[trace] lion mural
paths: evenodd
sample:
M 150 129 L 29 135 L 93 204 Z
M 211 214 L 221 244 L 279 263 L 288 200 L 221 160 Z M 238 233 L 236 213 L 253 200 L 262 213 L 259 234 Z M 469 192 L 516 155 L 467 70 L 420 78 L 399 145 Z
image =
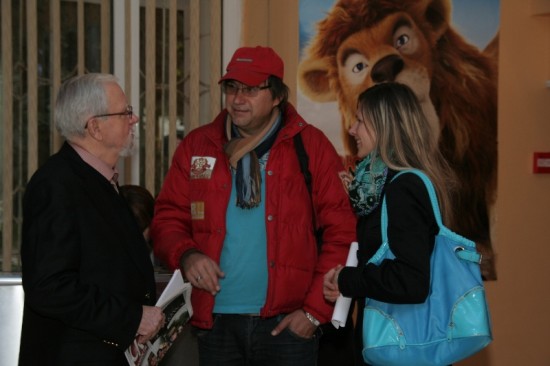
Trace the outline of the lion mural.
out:
M 455 171 L 460 182 L 459 191 L 454 200 L 454 206 L 457 212 L 457 222 L 453 230 L 475 241 L 483 257 L 482 274 L 487 281 L 497 279 L 490 232 L 492 207 L 495 203 L 497 158 L 497 55 L 498 39 L 493 40 L 484 53 L 465 41 L 451 25 L 451 0 L 338 0 L 324 19 L 317 24 L 317 32 L 307 48 L 298 69 L 298 85 L 304 95 L 317 102 L 337 101 L 342 118 L 342 138 L 347 154 L 354 156 L 356 147 L 346 131 L 354 121 L 358 94 L 373 84 L 392 80 L 405 83 L 413 89 L 422 103 L 425 112 L 433 127 L 439 133 L 439 146 Z

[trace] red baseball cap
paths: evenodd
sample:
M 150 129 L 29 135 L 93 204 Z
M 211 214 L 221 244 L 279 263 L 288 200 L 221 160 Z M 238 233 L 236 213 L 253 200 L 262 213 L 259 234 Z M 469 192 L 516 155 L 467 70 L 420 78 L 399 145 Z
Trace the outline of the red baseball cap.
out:
M 255 47 L 243 47 L 236 50 L 226 69 L 226 73 L 219 81 L 219 83 L 225 80 L 235 80 L 240 82 L 249 86 L 256 86 L 267 80 L 268 77 L 272 75 L 282 79 L 284 74 L 284 65 L 282 60 L 272 48 L 257 46 Z

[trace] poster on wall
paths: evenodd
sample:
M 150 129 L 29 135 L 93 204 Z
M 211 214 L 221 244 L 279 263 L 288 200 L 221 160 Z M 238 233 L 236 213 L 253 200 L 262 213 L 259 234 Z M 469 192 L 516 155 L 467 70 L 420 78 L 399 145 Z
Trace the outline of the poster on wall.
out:
M 422 89 L 414 84 L 423 79 L 429 86 L 428 103 L 433 111 L 433 124 L 439 128 L 439 146 L 458 177 L 460 186 L 452 206 L 460 214 L 455 231 L 475 241 L 484 258 L 481 267 L 484 280 L 496 280 L 496 273 L 491 228 L 496 197 L 497 157 L 497 107 L 499 0 L 299 0 L 300 59 L 298 66 L 297 108 L 305 119 L 325 132 L 350 170 L 354 167 L 355 144 L 346 132 L 354 121 L 358 94 L 375 83 L 392 80 L 408 84 L 414 91 Z M 373 80 L 371 71 L 382 65 L 386 69 L 395 70 Z M 398 62 L 404 66 L 393 67 L 392 62 Z

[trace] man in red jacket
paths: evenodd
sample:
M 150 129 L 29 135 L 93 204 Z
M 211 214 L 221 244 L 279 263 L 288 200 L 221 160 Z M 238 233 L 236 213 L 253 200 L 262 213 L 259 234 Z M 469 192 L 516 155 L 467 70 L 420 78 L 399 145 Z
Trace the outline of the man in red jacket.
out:
M 342 180 L 344 169 L 340 158 L 329 141 L 320 130 L 305 122 L 288 101 L 288 88 L 283 82 L 284 67 L 282 59 L 269 47 L 242 47 L 235 52 L 220 83 L 225 96 L 226 108 L 211 123 L 191 131 L 179 145 L 157 200 L 151 231 L 155 254 L 171 268 L 181 268 L 185 277 L 194 287 L 192 295 L 193 316 L 191 321 L 197 332 L 201 365 L 237 364 L 266 365 L 316 365 L 319 336 L 318 326 L 329 321 L 333 310 L 322 294 L 323 274 L 336 265 L 345 263 L 350 244 L 355 238 L 355 221 Z M 302 173 L 295 145 L 296 135 L 301 139 L 309 160 L 307 167 L 311 174 L 311 196 Z M 322 243 L 318 251 L 315 228 L 322 228 Z

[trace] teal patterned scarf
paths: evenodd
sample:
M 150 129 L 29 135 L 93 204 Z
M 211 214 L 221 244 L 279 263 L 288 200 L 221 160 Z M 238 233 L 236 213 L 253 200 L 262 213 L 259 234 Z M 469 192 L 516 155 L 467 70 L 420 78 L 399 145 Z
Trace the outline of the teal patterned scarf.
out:
M 371 153 L 356 165 L 354 176 L 349 188 L 349 195 L 351 203 L 358 216 L 365 216 L 372 212 L 380 203 L 382 191 L 385 184 L 388 172 L 388 168 L 379 156 Z

